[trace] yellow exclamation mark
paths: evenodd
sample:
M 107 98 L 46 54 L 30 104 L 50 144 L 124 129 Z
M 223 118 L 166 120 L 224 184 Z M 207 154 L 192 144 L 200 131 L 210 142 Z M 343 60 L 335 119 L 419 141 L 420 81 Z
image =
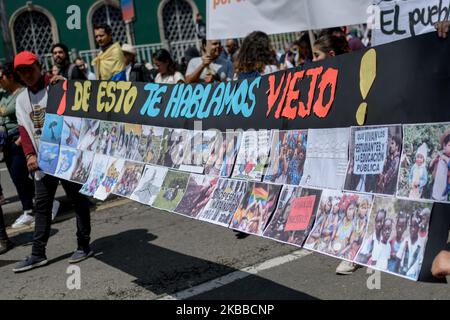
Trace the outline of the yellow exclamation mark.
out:
M 360 74 L 360 89 L 363 100 L 367 98 L 369 92 L 375 80 L 376 76 L 376 53 L 375 49 L 369 49 L 364 55 L 361 61 Z M 359 107 L 356 114 L 356 118 L 358 125 L 364 125 L 367 118 L 368 106 L 366 102 L 362 102 Z

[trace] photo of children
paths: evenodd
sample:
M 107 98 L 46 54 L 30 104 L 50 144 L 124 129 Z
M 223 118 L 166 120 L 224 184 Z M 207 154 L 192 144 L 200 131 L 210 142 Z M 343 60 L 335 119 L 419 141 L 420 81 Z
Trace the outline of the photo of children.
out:
M 282 184 L 295 185 L 299 185 L 302 178 L 306 155 L 307 141 L 308 130 L 293 130 L 291 131 L 273 131 L 272 136 L 271 148 L 269 161 L 269 165 L 265 173 L 264 182 Z
M 211 198 L 216 187 L 219 178 L 195 174 L 191 174 L 188 183 L 185 194 L 173 212 L 194 218 L 198 216 Z
M 59 144 L 55 144 L 44 142 L 40 142 L 39 150 L 38 159 L 39 168 L 46 173 L 52 175 L 55 173 L 58 163 L 60 147 Z
M 141 162 L 148 163 L 152 163 L 156 164 L 157 159 L 159 155 L 161 142 L 163 133 L 164 132 L 164 128 L 142 125 L 142 132 L 138 152 L 134 160 Z
M 80 149 L 80 154 L 76 160 L 75 167 L 74 169 L 70 180 L 71 180 L 78 183 L 84 184 L 87 180 L 88 179 L 93 162 L 95 154 L 94 152 L 86 151 L 81 151 Z
M 247 182 L 240 180 L 226 179 L 220 178 L 210 200 L 198 217 L 198 219 L 226 227 L 230 225 L 233 215 L 238 208 L 247 190 Z
M 352 127 L 349 149 L 349 164 L 346 177 L 344 189 L 350 191 L 388 195 L 394 195 L 396 190 L 401 151 L 402 151 L 402 129 L 401 125 L 384 126 Z
M 227 178 L 231 176 L 234 164 L 236 160 L 237 154 L 240 147 L 242 136 L 243 135 L 242 131 L 230 131 L 221 133 L 222 140 L 216 138 L 216 143 L 213 148 L 205 164 L 205 174 L 215 176 L 225 177 Z
M 106 121 L 102 121 L 100 124 L 99 135 L 97 146 L 97 153 L 106 155 L 113 156 L 115 152 L 115 147 L 117 146 L 119 133 L 118 131 L 119 127 L 119 123 Z
M 182 129 L 173 129 L 165 128 L 161 143 L 159 158 L 156 164 L 170 168 L 178 168 L 182 163 L 186 150 L 187 142 L 189 138 L 189 131 Z
M 112 147 L 112 152 L 114 157 L 124 159 L 126 155 L 127 150 L 127 146 L 128 140 L 125 133 L 125 124 L 123 123 L 117 123 L 116 129 L 117 133 L 117 139 L 113 142 Z
M 244 132 L 234 168 L 232 176 L 234 178 L 256 181 L 261 181 L 265 169 L 268 163 L 271 144 L 271 130 L 261 130 L 257 131 L 249 130 Z
M 167 168 L 148 165 L 146 165 L 142 176 L 137 187 L 131 196 L 131 199 L 147 205 L 152 205 L 154 201 L 159 193 L 164 180 L 168 170 Z
M 97 148 L 97 143 L 99 134 L 100 124 L 100 120 L 82 119 L 80 138 L 78 145 L 78 149 L 87 151 L 91 151 L 95 152 Z
M 230 226 L 231 228 L 245 233 L 257 235 L 262 235 L 263 232 L 271 216 L 275 209 L 280 191 L 281 191 L 281 186 L 277 185 L 254 182 L 249 182 L 246 194 L 243 198 L 240 205 L 234 214 Z
M 318 219 L 311 236 L 311 242 L 307 241 L 305 248 L 320 252 L 335 257 L 351 261 L 354 259 L 362 243 L 366 230 L 369 212 L 372 205 L 373 199 L 371 195 L 366 195 L 350 193 L 343 193 L 338 202 L 338 198 L 331 199 L 332 207 L 330 213 L 325 213 L 330 207 L 330 196 L 321 200 L 320 213 L 326 215 L 328 220 Z M 315 237 L 320 233 L 319 240 Z M 317 246 L 310 246 L 313 242 Z M 322 230 L 316 229 L 316 226 Z
M 104 155 L 99 154 L 95 154 L 90 173 L 88 178 L 79 192 L 87 196 L 93 196 L 103 180 L 108 168 L 110 163 L 114 158 Z
M 113 193 L 120 196 L 129 198 L 136 188 L 140 180 L 144 166 L 145 164 L 131 161 L 125 161 L 123 169 L 118 182 L 114 189 Z
M 60 144 L 61 142 L 61 138 L 63 123 L 63 116 L 59 116 L 54 114 L 46 114 L 45 117 L 43 132 L 41 136 L 40 140 L 44 142 L 56 144 Z
M 61 140 L 61 145 L 64 146 L 75 148 L 77 148 L 80 136 L 81 126 L 81 118 L 71 117 L 65 116 L 63 120 L 63 126 Z
M 171 212 L 175 209 L 181 200 L 185 193 L 190 175 L 189 173 L 180 172 L 171 170 L 169 170 L 166 175 L 164 181 L 162 185 L 159 193 L 152 205 L 153 207 Z
M 432 203 L 417 202 L 413 201 L 382 197 L 375 197 L 363 243 L 355 259 L 355 262 L 378 270 L 390 273 L 413 280 L 418 280 L 428 236 L 428 230 L 430 217 L 432 209 Z
M 301 247 L 312 227 L 314 220 L 315 214 L 319 205 L 322 191 L 318 189 L 309 189 L 291 186 L 284 186 L 281 193 L 275 213 L 264 231 L 263 236 L 283 243 L 287 243 Z
M 55 176 L 66 180 L 70 180 L 79 156 L 81 153 L 81 151 L 76 149 L 61 146 L 60 151 L 58 164 L 57 168 L 55 172 Z
M 191 135 L 188 140 L 186 147 L 186 153 L 183 159 L 182 165 L 179 168 L 179 170 L 195 173 L 202 174 L 206 163 L 212 153 L 212 151 L 217 143 L 217 140 L 221 141 L 221 136 L 219 131 L 213 130 L 206 131 L 195 131 L 191 132 Z
M 446 203 L 450 203 L 450 175 L 449 171 L 450 165 L 450 123 L 440 123 L 438 124 L 404 125 L 404 139 L 403 150 L 401 161 L 397 196 L 402 198 L 417 199 L 426 199 Z
M 141 125 L 135 124 L 125 124 L 125 141 L 126 149 L 125 158 L 130 160 L 134 159 L 137 155 L 139 151 L 140 140 L 142 131 L 142 129 Z
M 94 198 L 103 201 L 107 199 L 107 198 L 112 192 L 119 181 L 120 176 L 123 171 L 125 163 L 125 159 L 111 158 L 110 162 L 106 171 L 106 173 L 103 179 L 94 194 Z
M 344 185 L 348 163 L 348 145 L 350 132 L 350 128 L 337 128 L 333 129 L 309 129 L 308 133 L 306 157 L 302 179 L 300 183 L 301 186 L 334 189 L 342 189 Z

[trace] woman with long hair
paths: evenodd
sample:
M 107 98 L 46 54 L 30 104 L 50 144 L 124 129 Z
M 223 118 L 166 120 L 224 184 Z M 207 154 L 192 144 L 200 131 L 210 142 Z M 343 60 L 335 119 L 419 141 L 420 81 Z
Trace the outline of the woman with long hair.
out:
M 164 49 L 159 49 L 155 54 L 153 58 L 155 66 L 158 70 L 158 73 L 155 79 L 155 83 L 166 84 L 171 84 L 184 83 L 185 81 L 184 76 L 180 72 L 176 70 L 176 65 L 168 51 Z

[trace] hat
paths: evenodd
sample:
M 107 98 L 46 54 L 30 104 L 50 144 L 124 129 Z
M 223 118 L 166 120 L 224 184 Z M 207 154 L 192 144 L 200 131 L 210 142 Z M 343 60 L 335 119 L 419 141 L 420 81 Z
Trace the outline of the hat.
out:
M 23 51 L 21 52 L 15 56 L 14 61 L 14 70 L 15 70 L 20 66 L 30 66 L 39 61 L 38 57 L 33 53 L 29 51 Z
M 130 54 L 136 55 L 137 53 L 136 54 L 136 50 L 133 45 L 127 44 L 123 44 L 122 47 L 122 51 L 127 53 L 132 53 Z
M 423 143 L 418 149 L 416 153 L 416 157 L 419 153 L 420 154 L 423 156 L 424 160 L 424 162 L 425 162 L 427 158 L 428 148 L 426 144 L 427 143 Z
M 446 129 L 444 133 L 441 137 L 440 140 L 440 144 L 443 149 L 444 145 L 443 147 L 444 144 L 444 141 L 446 138 L 447 137 L 450 135 L 450 128 L 449 128 L 447 129 Z

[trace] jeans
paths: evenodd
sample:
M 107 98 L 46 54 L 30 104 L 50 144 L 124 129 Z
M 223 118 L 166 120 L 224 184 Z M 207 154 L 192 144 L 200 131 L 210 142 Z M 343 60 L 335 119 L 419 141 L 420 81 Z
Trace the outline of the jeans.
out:
M 33 180 L 29 177 L 29 173 L 25 156 L 21 147 L 16 145 L 12 139 L 8 139 L 3 149 L 4 156 L 5 162 L 12 180 L 15 186 L 24 211 L 33 209 L 34 185 Z
M 45 175 L 41 180 L 35 181 L 36 198 L 35 217 L 35 227 L 32 250 L 32 255 L 41 257 L 45 257 L 46 245 L 50 235 L 52 208 L 56 190 L 60 181 L 67 195 L 74 205 L 76 214 L 77 230 L 76 236 L 78 245 L 77 250 L 82 250 L 86 252 L 90 251 L 90 234 L 91 230 L 90 219 L 90 204 L 87 197 L 79 193 L 81 186 L 75 183 L 53 177 L 49 175 Z
M 3 211 L 0 205 L 0 240 L 7 240 L 8 238 L 6 231 L 6 227 L 4 222 Z

